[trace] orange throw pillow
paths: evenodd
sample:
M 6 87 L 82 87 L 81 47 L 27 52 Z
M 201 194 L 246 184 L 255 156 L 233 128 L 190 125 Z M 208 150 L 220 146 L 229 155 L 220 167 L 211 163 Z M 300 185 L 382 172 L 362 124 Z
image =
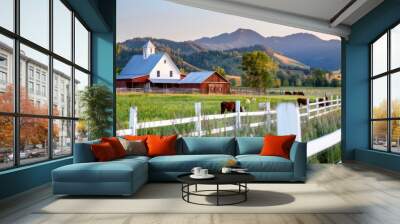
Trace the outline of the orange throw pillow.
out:
M 279 136 L 267 135 L 264 138 L 264 144 L 262 149 L 260 155 L 265 156 L 278 156 L 283 157 L 287 159 L 290 159 L 290 150 L 293 143 L 295 141 L 296 135 Z
M 121 158 L 126 156 L 126 152 L 123 146 L 120 142 L 118 138 L 116 137 L 103 137 L 101 140 L 101 142 L 108 142 L 112 147 L 114 151 L 117 158 Z
M 146 141 L 148 149 L 148 156 L 152 157 L 166 155 L 175 155 L 176 153 L 176 143 L 177 135 L 169 136 L 168 136 L 149 135 Z
M 91 149 L 97 161 L 101 162 L 113 160 L 117 158 L 117 157 L 115 154 L 115 152 L 111 144 L 107 142 L 103 142 L 98 144 L 93 144 L 91 145 Z
M 124 139 L 131 141 L 139 141 L 146 142 L 146 141 L 148 137 L 147 135 L 142 136 L 128 135 L 127 135 L 123 137 L 126 138 Z

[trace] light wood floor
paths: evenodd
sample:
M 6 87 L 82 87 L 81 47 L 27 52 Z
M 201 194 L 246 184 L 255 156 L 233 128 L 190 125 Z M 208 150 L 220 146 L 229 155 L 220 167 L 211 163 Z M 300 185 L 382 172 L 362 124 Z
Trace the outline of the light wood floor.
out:
M 396 224 L 400 223 L 400 174 L 393 173 L 359 164 L 348 163 L 350 164 L 332 165 L 314 165 L 310 167 L 308 182 L 316 183 L 333 192 L 350 203 L 353 201 L 363 201 L 367 206 L 363 208 L 361 213 L 353 214 L 150 214 L 39 214 L 33 213 L 37 208 L 51 202 L 54 198 L 51 193 L 49 186 L 44 186 L 31 191 L 0 202 L 0 223 L 11 223 L 45 224 L 56 223 L 113 224 L 198 224 L 216 224 L 225 223 L 234 224 L 243 223 L 248 224 L 273 223 L 302 223 L 306 224 L 321 223 L 363 223 Z

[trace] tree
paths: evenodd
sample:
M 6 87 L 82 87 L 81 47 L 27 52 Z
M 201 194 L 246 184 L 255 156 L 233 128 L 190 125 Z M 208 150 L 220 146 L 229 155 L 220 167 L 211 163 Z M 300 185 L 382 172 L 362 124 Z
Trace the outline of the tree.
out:
M 43 118 L 21 117 L 20 120 L 20 148 L 24 149 L 26 145 L 33 145 L 35 148 L 35 145 L 40 144 L 45 145 L 48 140 L 48 133 L 49 129 L 48 124 L 48 119 Z M 10 116 L 0 116 L 0 147 L 9 148 L 13 148 L 13 118 Z M 25 114 L 47 114 L 48 108 L 45 104 L 35 105 L 29 98 L 29 96 L 24 87 L 20 87 L 20 105 L 21 111 Z M 14 89 L 12 85 L 9 85 L 6 90 L 6 92 L 0 95 L 0 104 L 2 111 L 9 112 L 13 111 L 14 102 L 13 104 L 14 99 L 13 95 Z M 57 125 L 53 125 L 53 138 L 57 138 L 59 134 L 59 129 Z M 54 112 L 56 115 L 60 112 L 55 108 Z
M 110 136 L 109 130 L 112 125 L 112 111 L 113 101 L 112 92 L 106 86 L 97 84 L 89 87 L 86 87 L 84 91 L 81 92 L 80 105 L 83 109 L 83 119 L 88 128 L 89 135 L 89 139 L 95 139 L 106 136 Z
M 216 72 L 221 75 L 221 76 L 226 77 L 227 74 L 226 73 L 224 69 L 225 68 L 223 68 L 219 66 L 218 66 L 214 68 L 215 72 Z
M 244 84 L 251 87 L 260 88 L 267 89 L 265 88 L 273 87 L 275 78 L 276 78 L 276 73 L 278 69 L 278 64 L 271 59 L 265 52 L 259 51 L 254 51 L 247 53 L 243 54 L 242 59 L 242 65 L 241 67 L 244 73 L 243 78 Z
M 229 80 L 230 83 L 232 87 L 238 86 L 237 85 L 236 79 L 233 78 Z

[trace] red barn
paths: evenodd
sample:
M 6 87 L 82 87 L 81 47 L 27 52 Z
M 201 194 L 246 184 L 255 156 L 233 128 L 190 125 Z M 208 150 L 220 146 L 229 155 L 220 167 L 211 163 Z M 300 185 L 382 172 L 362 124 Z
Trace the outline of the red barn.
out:
M 222 76 L 216 72 L 214 71 L 204 71 L 200 72 L 193 72 L 189 73 L 186 77 L 181 80 L 180 79 L 179 86 L 181 88 L 194 88 L 199 89 L 200 94 L 201 93 L 218 93 L 225 94 L 230 93 L 230 83 Z

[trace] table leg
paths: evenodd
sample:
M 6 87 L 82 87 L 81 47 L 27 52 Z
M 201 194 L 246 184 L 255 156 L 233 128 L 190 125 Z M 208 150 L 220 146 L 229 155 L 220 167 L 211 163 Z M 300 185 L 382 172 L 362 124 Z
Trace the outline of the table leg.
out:
M 198 191 L 197 184 L 195 184 L 195 192 L 197 192 Z
M 217 184 L 217 206 L 219 206 L 219 184 Z

